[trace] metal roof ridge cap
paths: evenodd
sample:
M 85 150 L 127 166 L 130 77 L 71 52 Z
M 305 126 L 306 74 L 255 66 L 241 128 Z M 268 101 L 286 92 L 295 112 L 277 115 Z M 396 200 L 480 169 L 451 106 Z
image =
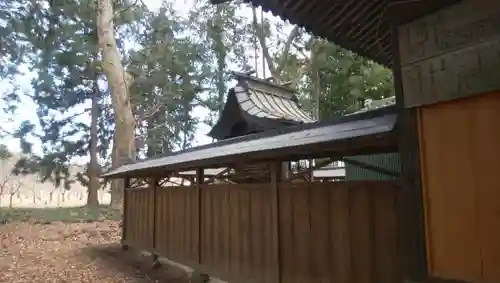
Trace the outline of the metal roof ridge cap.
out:
M 234 72 L 235 71 L 232 72 L 238 82 L 247 83 L 245 80 L 268 86 L 279 89 L 289 92 L 293 94 L 296 92 L 295 90 L 286 86 L 278 84 L 256 77 L 244 73 L 238 72 Z

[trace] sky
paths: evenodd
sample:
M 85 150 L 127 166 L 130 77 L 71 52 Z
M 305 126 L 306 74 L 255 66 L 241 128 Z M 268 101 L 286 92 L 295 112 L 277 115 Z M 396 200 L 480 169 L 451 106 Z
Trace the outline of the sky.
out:
M 12 131 L 18 127 L 19 123 L 25 120 L 29 120 L 36 125 L 38 120 L 36 113 L 36 106 L 27 96 L 21 96 L 21 105 L 18 112 L 12 117 L 8 117 L 5 113 L 0 113 L 0 122 L 5 130 Z M 16 85 L 20 87 L 19 91 L 24 92 L 31 92 L 31 80 L 37 76 L 30 71 L 27 65 L 19 66 L 20 74 L 16 76 L 14 80 Z M 200 123 L 197 130 L 194 138 L 193 145 L 202 145 L 212 142 L 212 139 L 205 135 L 211 130 L 207 124 Z M 175 1 L 174 7 L 178 12 L 187 14 L 189 10 L 194 4 L 194 0 Z M 8 137 L 0 140 L 0 143 L 5 144 L 12 152 L 20 152 L 19 140 Z M 209 114 L 208 110 L 202 107 L 198 107 L 193 110 L 193 115 L 202 120 Z M 144 0 L 143 2 L 151 9 L 157 9 L 161 6 L 162 0 Z M 8 92 L 14 88 L 14 85 L 6 81 L 0 82 L 0 91 Z M 250 20 L 252 16 L 251 8 L 245 7 L 241 9 L 240 13 L 245 16 Z M 40 155 L 42 152 L 40 143 L 35 140 L 31 140 L 34 144 L 33 152 Z M 88 107 L 91 105 L 83 105 L 77 108 L 72 111 L 68 111 L 67 116 L 82 110 L 84 107 Z M 82 115 L 78 118 L 78 121 L 89 123 L 90 117 L 87 115 Z M 88 161 L 88 157 L 74 159 L 75 163 L 83 164 Z M 273 21 L 279 21 L 278 19 L 267 13 L 265 17 Z M 263 66 L 257 66 L 259 71 Z M 233 82 L 228 86 L 231 87 Z

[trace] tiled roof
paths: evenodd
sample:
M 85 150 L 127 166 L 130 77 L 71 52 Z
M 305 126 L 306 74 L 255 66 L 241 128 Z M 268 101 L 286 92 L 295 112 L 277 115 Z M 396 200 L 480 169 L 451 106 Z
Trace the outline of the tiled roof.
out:
M 241 73 L 234 73 L 238 82 L 235 87 L 230 89 L 228 95 L 224 108 L 219 119 L 207 135 L 219 140 L 227 138 L 255 132 L 260 132 L 298 124 L 311 123 L 316 122 L 309 114 L 300 107 L 298 100 L 293 90 L 287 87 Z M 237 132 L 234 127 L 241 129 L 241 132 Z
M 300 123 L 311 123 L 316 121 L 313 118 L 301 108 L 295 95 L 291 90 L 287 91 L 286 89 L 276 87 L 251 78 L 240 78 L 240 81 L 238 85 L 234 87 L 234 92 L 241 108 L 244 111 L 250 115 L 260 118 L 275 119 L 280 119 Z

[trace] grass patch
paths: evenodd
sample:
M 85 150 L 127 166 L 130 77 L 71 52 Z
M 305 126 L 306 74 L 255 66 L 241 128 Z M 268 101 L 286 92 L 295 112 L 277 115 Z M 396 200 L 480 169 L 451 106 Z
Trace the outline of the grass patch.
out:
M 26 222 L 28 221 L 43 224 L 49 224 L 52 222 L 64 222 L 68 223 L 87 222 L 91 222 L 107 220 L 121 220 L 121 214 L 119 210 L 113 209 L 109 206 L 101 206 L 97 208 L 84 207 L 71 207 L 49 208 L 0 208 L 0 224 L 6 224 L 12 222 Z

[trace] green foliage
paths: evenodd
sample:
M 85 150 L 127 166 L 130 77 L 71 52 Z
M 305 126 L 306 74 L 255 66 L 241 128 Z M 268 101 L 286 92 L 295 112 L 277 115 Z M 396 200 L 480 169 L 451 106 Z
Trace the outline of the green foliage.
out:
M 199 54 L 202 64 L 203 73 L 205 76 L 203 83 L 205 92 L 200 93 L 196 100 L 203 106 L 210 110 L 210 114 L 204 122 L 210 125 L 215 124 L 222 109 L 225 98 L 227 93 L 228 85 L 232 78 L 231 70 L 229 66 L 238 70 L 244 71 L 248 71 L 252 68 L 249 64 L 248 52 L 252 47 L 252 27 L 249 21 L 237 13 L 240 7 L 239 3 L 229 2 L 218 5 L 211 5 L 208 1 L 198 0 L 189 14 L 188 20 L 193 37 L 199 45 Z
M 330 42 L 307 35 L 301 29 L 288 27 L 289 31 L 285 32 L 284 26 L 278 23 L 273 26 L 267 17 L 263 19 L 263 23 L 258 25 L 254 32 L 257 37 L 264 35 L 265 39 L 260 41 L 260 48 L 266 50 L 272 55 L 271 62 L 271 71 L 278 72 L 274 77 L 279 77 L 282 82 L 290 82 L 292 87 L 296 88 L 303 107 L 315 116 L 319 114 L 320 119 L 343 115 L 354 112 L 363 107 L 364 100 L 368 98 L 376 100 L 394 95 L 391 70 L 385 68 L 365 58 L 355 54 Z
M 142 134 L 139 139 L 139 148 L 149 156 L 153 156 L 188 147 L 192 141 L 197 121 L 192 115 L 195 98 L 202 89 L 202 83 L 205 78 L 199 56 L 200 45 L 184 35 L 187 25 L 170 6 L 166 5 L 157 12 L 149 12 L 144 15 L 143 31 L 138 38 L 141 49 L 130 51 L 128 72 L 134 76 L 134 83 L 131 88 L 132 102 L 138 123 L 138 129 Z
M 105 84 L 105 79 L 101 74 L 95 30 L 96 9 L 94 1 L 29 1 L 16 17 L 17 45 L 26 47 L 29 51 L 22 59 L 31 66 L 36 75 L 31 84 L 33 92 L 28 95 L 37 106 L 38 127 L 31 121 L 23 121 L 12 136 L 20 140 L 20 146 L 25 156 L 21 158 L 15 168 L 16 174 L 39 173 L 42 181 L 50 180 L 57 186 L 70 187 L 73 182 L 84 180 L 80 175 L 75 176 L 68 170 L 74 158 L 88 156 L 90 140 L 88 118 L 90 110 L 89 103 L 92 97 L 97 95 L 99 101 L 98 110 L 98 152 L 103 159 L 108 157 L 113 133 L 113 117 L 110 113 L 109 94 L 108 89 L 100 90 L 98 84 Z M 117 9 L 123 10 L 126 15 L 118 15 L 116 19 L 118 28 L 134 19 L 138 8 L 128 3 L 117 2 Z M 38 157 L 32 153 L 32 146 L 29 137 L 38 139 L 42 145 L 42 155 Z M 16 96 L 6 100 L 13 102 Z
M 318 71 L 319 75 L 319 82 L 318 86 L 320 89 L 319 108 L 320 116 L 322 119 L 334 116 L 339 116 L 354 112 L 362 108 L 364 100 L 368 98 L 376 100 L 394 95 L 392 77 L 391 71 L 365 58 L 337 46 L 332 43 L 317 39 L 313 39 L 310 49 L 315 55 L 315 69 L 309 68 L 307 76 L 309 77 L 302 86 L 301 92 L 306 93 L 314 93 L 313 71 Z M 313 102 L 313 107 L 316 107 Z

